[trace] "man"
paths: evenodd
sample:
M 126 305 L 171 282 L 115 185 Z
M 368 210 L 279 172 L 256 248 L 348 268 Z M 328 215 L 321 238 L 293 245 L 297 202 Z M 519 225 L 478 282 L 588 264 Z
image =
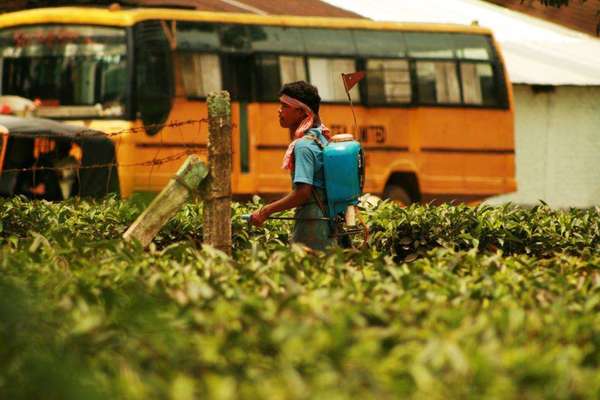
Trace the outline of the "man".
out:
M 284 157 L 282 168 L 291 170 L 293 191 L 281 199 L 266 205 L 251 215 L 251 223 L 260 227 L 271 214 L 289 209 L 296 208 L 294 229 L 292 238 L 293 242 L 300 243 L 316 250 L 323 250 L 336 242 L 331 236 L 331 229 L 328 221 L 322 219 L 327 217 L 325 208 L 326 202 L 322 149 L 327 144 L 330 138 L 328 129 L 321 123 L 318 113 L 321 100 L 317 88 L 304 81 L 299 81 L 284 85 L 280 92 L 279 122 L 281 127 L 288 129 L 292 141 L 289 146 Z

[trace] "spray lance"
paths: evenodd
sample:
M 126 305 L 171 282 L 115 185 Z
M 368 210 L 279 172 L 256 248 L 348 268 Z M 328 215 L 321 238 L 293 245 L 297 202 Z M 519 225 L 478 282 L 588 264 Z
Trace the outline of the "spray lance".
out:
M 366 226 L 359 228 L 356 227 L 356 206 L 349 206 L 345 216 L 343 219 L 340 214 L 333 220 L 327 217 L 313 218 L 306 218 L 284 217 L 272 216 L 267 218 L 268 220 L 309 221 L 323 221 L 331 223 L 335 228 L 333 231 L 332 237 L 339 237 L 362 233 L 365 235 L 365 243 L 368 236 L 368 231 Z M 242 219 L 250 225 L 251 223 L 251 214 L 242 214 Z
M 325 217 L 317 218 L 305 218 L 283 217 L 279 217 L 275 216 L 275 217 L 272 216 L 267 218 L 269 220 L 294 220 L 315 221 L 330 221 L 330 219 Z M 242 214 L 242 219 L 248 223 L 252 222 L 251 221 L 251 214 L 244 214 L 243 216 Z

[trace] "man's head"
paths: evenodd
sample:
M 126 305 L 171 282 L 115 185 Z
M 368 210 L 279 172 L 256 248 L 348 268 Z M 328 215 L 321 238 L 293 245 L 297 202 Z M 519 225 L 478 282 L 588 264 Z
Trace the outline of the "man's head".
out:
M 280 92 L 280 96 L 287 96 L 302 103 L 308 107 L 313 113 L 318 115 L 320 100 L 318 93 L 317 88 L 304 81 L 298 81 L 290 83 L 284 85 Z M 307 111 L 301 107 L 292 105 L 285 101 L 281 101 L 279 112 L 279 122 L 282 127 L 296 129 L 307 116 Z
M 319 108 L 321 99 L 319 95 L 316 87 L 304 81 L 298 81 L 284 84 L 280 91 L 279 95 L 286 95 L 300 101 L 308 106 L 315 114 L 319 114 Z

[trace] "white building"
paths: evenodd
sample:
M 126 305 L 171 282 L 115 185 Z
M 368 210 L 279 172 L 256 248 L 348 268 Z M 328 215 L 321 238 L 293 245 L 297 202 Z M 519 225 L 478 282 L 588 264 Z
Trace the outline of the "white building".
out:
M 492 29 L 503 50 L 510 78 L 514 85 L 515 105 L 517 192 L 490 199 L 491 204 L 510 201 L 521 204 L 536 204 L 540 199 L 555 207 L 588 207 L 600 204 L 600 39 L 479 0 L 379 0 L 375 2 L 368 0 L 325 0 L 333 5 L 353 11 L 372 19 L 402 22 L 430 22 L 472 24 L 475 20 L 480 25 Z

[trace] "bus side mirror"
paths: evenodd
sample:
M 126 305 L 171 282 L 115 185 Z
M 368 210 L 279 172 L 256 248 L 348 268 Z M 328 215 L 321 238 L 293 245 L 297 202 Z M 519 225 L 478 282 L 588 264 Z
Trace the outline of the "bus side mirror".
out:
M 153 135 L 159 132 L 167 120 L 172 107 L 174 89 L 174 85 L 171 48 L 160 21 L 146 21 L 136 26 L 134 31 L 135 53 L 135 77 L 136 85 L 135 108 L 142 121 L 148 135 Z

